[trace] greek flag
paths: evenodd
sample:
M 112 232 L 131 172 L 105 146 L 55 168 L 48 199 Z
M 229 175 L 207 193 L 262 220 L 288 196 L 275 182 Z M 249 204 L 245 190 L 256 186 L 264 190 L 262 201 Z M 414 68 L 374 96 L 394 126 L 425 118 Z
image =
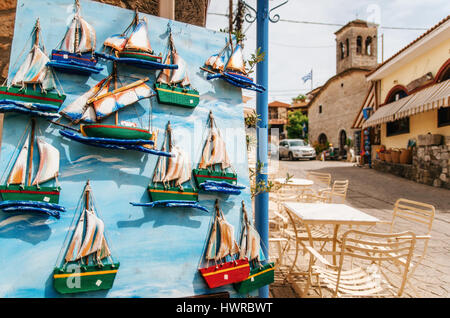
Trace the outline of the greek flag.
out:
M 312 79 L 312 69 L 308 74 L 302 77 L 302 79 L 304 83 L 307 81 Z

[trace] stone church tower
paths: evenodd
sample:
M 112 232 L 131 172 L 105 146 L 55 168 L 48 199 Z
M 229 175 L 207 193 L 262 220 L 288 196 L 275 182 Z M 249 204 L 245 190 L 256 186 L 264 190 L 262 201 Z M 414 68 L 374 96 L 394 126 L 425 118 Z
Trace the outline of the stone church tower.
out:
M 348 69 L 353 68 L 371 69 L 377 67 L 377 25 L 361 20 L 353 20 L 345 25 L 335 33 L 336 39 L 336 75 Z

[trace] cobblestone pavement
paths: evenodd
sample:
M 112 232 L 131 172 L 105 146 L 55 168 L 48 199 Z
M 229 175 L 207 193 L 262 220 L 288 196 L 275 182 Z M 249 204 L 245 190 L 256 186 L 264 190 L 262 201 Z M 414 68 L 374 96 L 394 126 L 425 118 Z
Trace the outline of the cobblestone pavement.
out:
M 436 212 L 431 234 L 432 237 L 430 241 L 426 258 L 417 268 L 414 277 L 410 279 L 416 288 L 417 294 L 410 289 L 406 289 L 405 297 L 449 297 L 450 283 L 450 191 L 445 189 L 432 187 L 367 168 L 357 167 L 352 163 L 335 161 L 280 161 L 271 163 L 273 167 L 277 167 L 276 171 L 270 171 L 277 177 L 285 177 L 287 173 L 295 177 L 305 177 L 308 171 L 326 172 L 332 174 L 332 180 L 349 179 L 349 185 L 346 203 L 382 220 L 391 221 L 394 202 L 399 198 L 404 198 L 431 204 L 435 206 Z M 294 284 L 286 283 L 283 276 L 283 271 L 277 271 L 276 280 L 270 289 L 272 297 L 298 297 Z M 420 230 L 412 228 L 405 224 L 400 226 L 399 230 Z M 378 226 L 373 231 L 383 231 Z

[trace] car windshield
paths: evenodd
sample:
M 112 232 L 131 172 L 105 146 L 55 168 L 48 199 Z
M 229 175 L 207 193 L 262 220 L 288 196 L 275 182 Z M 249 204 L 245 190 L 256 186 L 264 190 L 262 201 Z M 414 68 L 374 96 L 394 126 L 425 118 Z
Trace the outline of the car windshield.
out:
M 294 140 L 296 141 L 291 141 L 289 142 L 290 146 L 304 146 L 306 145 L 304 141 L 302 140 Z

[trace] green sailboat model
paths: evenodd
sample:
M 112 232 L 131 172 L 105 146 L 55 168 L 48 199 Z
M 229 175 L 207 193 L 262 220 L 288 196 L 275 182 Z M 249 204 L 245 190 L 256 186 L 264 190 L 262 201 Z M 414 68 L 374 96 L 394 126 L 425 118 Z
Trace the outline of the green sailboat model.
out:
M 226 150 L 226 145 L 215 122 L 212 112 L 210 111 L 207 124 L 208 128 L 208 132 L 203 149 L 201 160 L 197 168 L 193 170 L 194 177 L 198 188 L 207 192 L 217 192 L 229 194 L 239 194 L 244 187 L 237 184 L 237 174 L 234 170 Z
M 199 98 L 199 93 L 196 89 L 192 88 L 187 72 L 187 64 L 180 56 L 176 50 L 173 40 L 172 34 L 170 31 L 169 38 L 169 51 L 165 60 L 165 64 L 169 64 L 172 63 L 178 65 L 178 69 L 165 69 L 160 72 L 155 84 L 155 89 L 159 103 L 192 108 L 198 105 L 200 97 Z
M 169 120 L 167 124 L 165 137 L 162 144 L 161 152 L 168 152 L 173 155 L 170 157 L 159 156 L 151 183 L 148 187 L 148 191 L 151 203 L 130 203 L 134 206 L 159 207 L 190 207 L 199 209 L 205 212 L 209 211 L 198 203 L 198 192 L 193 183 L 191 177 L 191 162 L 189 154 L 173 143 L 172 130 Z
M 71 228 L 73 229 L 72 235 L 66 237 L 70 240 L 65 249 L 62 249 L 56 266 L 53 272 L 53 284 L 56 291 L 63 294 L 85 292 L 89 292 L 108 289 L 112 288 L 120 263 L 113 260 L 109 246 L 105 237 L 105 227 L 103 221 L 99 218 L 98 213 L 93 201 L 92 191 L 88 180 L 79 203 L 85 203 L 78 218 L 74 217 L 74 221 Z
M 241 282 L 234 284 L 235 289 L 241 294 L 247 294 L 254 290 L 258 289 L 274 282 L 274 274 L 275 266 L 273 262 L 268 262 L 263 265 L 264 258 L 264 254 L 261 247 L 261 242 L 259 234 L 250 221 L 246 211 L 244 201 L 242 201 L 243 222 L 241 235 L 239 259 L 248 259 L 250 266 L 250 272 L 247 278 Z
M 14 112 L 48 118 L 59 118 L 58 111 L 65 99 L 67 97 L 56 88 L 55 76 L 51 68 L 47 66 L 49 59 L 45 52 L 45 48 L 40 45 L 40 36 L 41 30 L 38 18 L 30 36 L 35 38 L 33 45 L 26 58 L 20 66 L 11 80 L 9 84 L 0 86 L 0 112 Z M 55 88 L 57 93 L 51 91 Z

